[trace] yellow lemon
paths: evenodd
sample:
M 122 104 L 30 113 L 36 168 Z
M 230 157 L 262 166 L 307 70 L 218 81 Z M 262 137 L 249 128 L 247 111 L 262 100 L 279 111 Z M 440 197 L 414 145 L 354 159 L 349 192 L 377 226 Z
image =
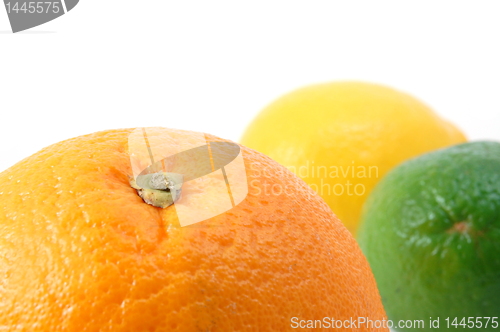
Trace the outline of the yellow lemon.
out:
M 306 87 L 290 93 L 280 98 L 263 110 L 248 127 L 241 140 L 242 144 L 266 154 L 291 170 L 308 183 L 313 189 L 319 193 L 352 233 L 356 233 L 362 206 L 366 198 L 378 181 L 393 167 L 410 158 L 426 152 L 467 141 L 464 134 L 452 124 L 438 116 L 434 111 L 420 101 L 409 95 L 385 86 L 360 82 L 334 82 Z M 272 195 L 279 189 L 273 188 L 266 193 Z

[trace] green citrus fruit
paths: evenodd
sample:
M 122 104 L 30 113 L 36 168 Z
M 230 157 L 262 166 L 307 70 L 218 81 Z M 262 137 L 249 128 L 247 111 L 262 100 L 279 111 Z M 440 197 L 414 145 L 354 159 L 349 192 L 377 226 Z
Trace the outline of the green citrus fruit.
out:
M 377 185 L 364 206 L 358 240 L 373 269 L 389 318 L 395 322 L 399 320 L 424 320 L 425 330 L 476 329 L 483 331 L 500 331 L 500 318 L 491 319 L 486 327 L 487 319 L 478 317 L 500 317 L 500 142 L 473 142 L 439 150 L 405 162 L 388 173 Z M 434 320 L 439 319 L 439 328 L 430 328 L 430 317 Z
M 265 154 L 287 167 L 312 187 L 328 204 L 352 233 L 356 234 L 361 210 L 365 199 L 382 176 L 395 166 L 408 159 L 439 148 L 465 142 L 465 138 L 461 131 L 452 124 L 438 116 L 433 110 L 417 99 L 405 93 L 381 85 L 359 82 L 334 82 L 309 86 L 292 92 L 280 98 L 263 110 L 247 128 L 241 140 L 242 144 Z

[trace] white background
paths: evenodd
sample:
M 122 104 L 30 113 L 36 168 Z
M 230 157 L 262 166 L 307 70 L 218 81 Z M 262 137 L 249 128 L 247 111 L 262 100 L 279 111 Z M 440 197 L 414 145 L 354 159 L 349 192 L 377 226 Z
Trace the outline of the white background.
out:
M 266 105 L 284 93 L 307 84 L 336 80 L 361 80 L 382 83 L 413 94 L 432 106 L 436 111 L 462 128 L 471 139 L 500 139 L 500 1 L 290 1 L 239 1 L 107 0 L 103 1 L 81 0 L 79 5 L 61 18 L 23 33 L 12 35 L 5 10 L 0 6 L 0 155 L 0 171 L 45 146 L 71 137 L 112 128 L 147 126 L 161 126 L 207 132 L 237 141 L 249 121 Z

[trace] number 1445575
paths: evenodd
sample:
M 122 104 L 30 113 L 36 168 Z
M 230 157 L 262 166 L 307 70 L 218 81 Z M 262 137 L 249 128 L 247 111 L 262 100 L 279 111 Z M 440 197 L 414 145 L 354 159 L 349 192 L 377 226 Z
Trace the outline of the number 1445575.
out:
M 52 13 L 56 14 L 60 12 L 63 8 L 60 8 L 60 2 L 40 1 L 34 2 L 7 2 L 6 5 L 7 11 L 10 15 L 12 13 L 31 14 L 35 14 Z

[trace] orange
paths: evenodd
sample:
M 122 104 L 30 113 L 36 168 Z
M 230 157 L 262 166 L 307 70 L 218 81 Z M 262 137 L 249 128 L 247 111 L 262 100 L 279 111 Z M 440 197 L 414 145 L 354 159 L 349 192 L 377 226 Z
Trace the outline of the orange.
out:
M 360 82 L 332 82 L 309 86 L 292 92 L 278 99 L 262 111 L 251 123 L 241 139 L 241 143 L 267 155 L 296 173 L 316 191 L 320 194 L 352 233 L 356 234 L 363 204 L 374 187 L 383 176 L 394 167 L 409 158 L 440 148 L 464 142 L 466 137 L 451 123 L 443 119 L 424 103 L 410 95 L 382 85 Z
M 64 141 L 44 149 L 0 174 L 0 329 L 22 331 L 278 331 L 292 330 L 292 322 L 326 318 L 345 319 L 359 316 L 381 321 L 385 314 L 371 270 L 354 239 L 323 201 L 300 179 L 269 158 L 248 148 L 242 147 L 249 187 L 248 196 L 233 209 L 215 217 L 187 227 L 180 227 L 174 204 L 164 209 L 146 204 L 130 186 L 128 178 L 132 173 L 127 144 L 131 129 L 100 132 Z M 197 195 L 197 181 L 187 183 L 179 202 L 186 202 Z M 161 140 L 163 133 L 159 128 L 148 128 L 152 140 Z M 361 326 L 360 331 L 387 330 Z M 211 141 L 223 141 L 213 136 L 205 135 Z M 181 136 L 190 132 L 176 131 Z M 205 204 L 211 204 L 209 195 Z

